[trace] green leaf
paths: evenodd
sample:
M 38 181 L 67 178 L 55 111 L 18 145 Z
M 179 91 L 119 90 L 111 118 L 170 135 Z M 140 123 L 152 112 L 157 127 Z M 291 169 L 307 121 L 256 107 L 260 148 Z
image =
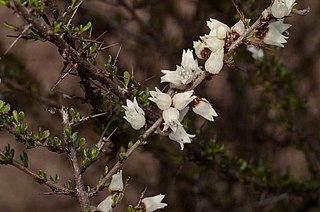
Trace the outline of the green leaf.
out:
M 95 144 L 94 144 L 91 149 L 91 158 L 93 159 L 99 156 L 100 152 L 100 151 L 97 145 Z
M 16 123 L 20 122 L 19 121 L 18 113 L 15 109 L 12 113 L 12 115 Z
M 24 119 L 25 115 L 23 111 L 20 111 L 18 115 L 18 119 L 20 123 L 23 119 Z
M 79 133 L 78 132 L 74 132 L 71 137 L 71 141 L 74 143 L 78 140 L 79 136 Z
M 80 30 L 81 32 L 85 32 L 86 31 L 92 27 L 92 23 L 90 22 L 88 22 L 83 28 L 81 24 L 80 26 Z
M 67 188 L 68 190 L 72 190 L 73 188 L 73 184 L 72 180 L 69 179 L 67 183 Z
M 128 88 L 129 83 L 131 78 L 130 73 L 127 71 L 125 71 L 124 74 L 124 84 L 125 88 Z
M 6 0 L 0 0 L 0 4 L 5 5 L 3 6 L 8 6 L 9 4 L 10 3 Z
M 82 137 L 82 138 L 79 139 L 78 143 L 78 147 L 77 147 L 79 151 L 86 143 L 86 139 Z
M 24 167 L 28 167 L 28 157 L 27 153 L 23 151 L 22 155 L 21 153 L 20 155 L 20 159 L 22 162 L 24 166 Z
M 44 140 L 48 138 L 50 135 L 50 131 L 48 130 L 46 130 L 42 132 L 41 135 L 40 140 Z
M 7 22 L 6 23 L 5 21 L 4 26 L 10 29 L 17 30 L 18 28 L 14 25 Z
M 98 46 L 97 43 L 93 43 L 89 48 L 89 50 L 90 54 L 94 53 L 97 49 Z
M 106 175 L 109 171 L 109 170 L 108 166 L 105 166 L 104 169 L 104 174 Z
M 55 177 L 49 176 L 51 177 L 49 177 L 52 182 L 57 183 L 58 183 L 59 179 L 59 177 L 56 173 Z
M 0 113 L 2 108 L 5 104 L 1 99 L 0 101 Z
M 127 212 L 134 212 L 134 207 L 132 205 L 128 205 Z

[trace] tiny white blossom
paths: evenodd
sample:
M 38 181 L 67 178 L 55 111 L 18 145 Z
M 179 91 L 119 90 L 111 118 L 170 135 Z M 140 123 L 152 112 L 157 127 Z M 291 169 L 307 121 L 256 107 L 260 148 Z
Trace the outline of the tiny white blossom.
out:
M 134 97 L 134 101 L 133 102 L 128 99 L 127 98 L 126 104 L 127 102 L 127 106 L 124 105 L 122 106 L 125 110 L 125 115 L 123 118 L 127 120 L 129 122 L 133 129 L 138 130 L 142 128 L 145 124 L 146 120 L 145 118 L 145 114 L 142 108 L 140 108 L 137 102 L 136 97 Z
M 155 88 L 156 91 L 150 91 L 151 97 L 148 98 L 149 100 L 155 102 L 157 105 L 159 109 L 164 110 L 168 109 L 171 105 L 172 101 L 170 95 L 167 94 L 162 92 L 156 87 Z
M 188 50 L 183 50 L 181 64 L 181 66 L 177 66 L 176 70 L 174 71 L 162 70 L 162 71 L 165 75 L 161 77 L 161 82 L 168 82 L 178 87 L 182 85 L 186 85 L 190 83 L 196 76 L 202 72 L 199 66 L 198 67 L 198 62 L 193 56 L 193 50 L 187 49 Z
M 205 63 L 205 70 L 210 73 L 213 74 L 218 74 L 221 70 L 223 66 L 224 50 L 222 47 L 221 49 L 214 52 L 213 53 L 212 51 L 210 56 Z
M 210 29 L 211 30 L 210 35 L 216 36 L 217 38 L 221 39 L 225 39 L 226 37 L 227 32 L 230 31 L 230 27 L 225 24 L 215 19 L 210 18 L 210 21 L 207 21 L 207 25 Z
M 195 50 L 195 52 L 198 58 L 203 59 L 204 59 L 203 55 L 201 53 L 206 47 L 207 49 L 207 47 L 203 41 L 202 43 L 199 39 L 198 41 L 194 41 L 193 43 L 193 47 Z
M 243 20 L 239 20 L 235 25 L 231 27 L 231 31 L 234 32 L 236 32 L 240 37 L 245 31 L 245 27 L 243 22 L 241 21 Z
M 288 36 L 284 36 L 282 33 L 286 32 L 287 29 L 291 27 L 291 26 L 292 25 L 283 23 L 283 19 L 277 21 L 270 23 L 269 22 L 268 31 L 263 40 L 264 43 L 277 46 L 284 47 L 283 43 L 287 43 Z
M 196 98 L 196 96 L 192 96 L 193 92 L 193 90 L 192 90 L 181 93 L 178 93 L 174 95 L 172 99 L 173 105 L 176 109 L 181 110 L 182 110 L 191 102 Z
M 100 203 L 97 207 L 97 208 L 99 211 L 100 212 L 111 212 L 112 210 L 112 203 L 113 205 L 112 195 L 110 195 Z
M 295 0 L 275 0 L 272 5 L 271 8 L 271 12 L 274 17 L 279 19 L 289 15 L 290 14 L 294 4 Z
M 173 130 L 170 134 L 169 132 L 169 137 L 170 139 L 175 141 L 179 143 L 180 145 L 181 150 L 185 149 L 184 148 L 184 144 L 187 143 L 191 143 L 191 138 L 195 137 L 195 135 L 189 134 L 187 133 L 183 127 L 184 126 L 178 126 L 175 132 Z
M 215 36 L 213 36 L 209 34 L 210 35 L 205 35 L 200 37 L 200 38 L 204 43 L 206 48 L 210 49 L 213 53 L 214 52 L 223 48 L 224 48 L 225 42 L 225 40 L 220 39 Z
M 195 104 L 192 107 L 193 111 L 206 119 L 210 121 L 214 121 L 214 118 L 212 117 L 216 117 L 218 116 L 216 112 L 212 107 L 208 100 L 204 98 L 198 98 L 195 100 Z
M 254 59 L 260 59 L 264 57 L 264 53 L 263 49 L 259 48 L 256 47 L 252 45 L 248 45 L 247 47 L 247 51 L 251 52 L 251 54 Z
M 182 85 L 182 84 L 179 72 L 178 71 L 179 67 L 177 65 L 177 70 L 175 71 L 166 70 L 162 70 L 160 71 L 164 74 L 161 78 L 161 83 L 166 82 L 171 83 L 176 86 L 178 87 Z
M 172 131 L 176 131 L 178 126 L 182 126 L 180 122 L 179 121 L 180 114 L 178 110 L 175 108 L 171 107 L 168 109 L 163 111 L 162 114 L 164 122 L 164 127 L 163 131 L 165 131 L 169 128 L 173 129 L 172 130 Z
M 110 184 L 108 188 L 109 191 L 112 192 L 119 192 L 123 191 L 123 183 L 122 174 L 122 170 L 119 170 L 117 173 L 112 175 L 111 183 Z
M 166 203 L 161 202 L 165 196 L 165 195 L 160 194 L 152 197 L 148 197 L 141 200 L 141 202 L 143 205 L 143 211 L 147 212 L 151 212 L 155 211 L 159 209 L 162 209 L 168 205 Z

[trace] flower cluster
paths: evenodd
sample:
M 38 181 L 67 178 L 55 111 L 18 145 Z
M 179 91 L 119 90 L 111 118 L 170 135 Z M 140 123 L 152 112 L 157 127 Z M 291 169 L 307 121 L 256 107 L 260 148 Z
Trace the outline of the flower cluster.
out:
M 169 83 L 171 88 L 167 93 L 160 91 L 156 86 L 155 91 L 150 91 L 150 95 L 149 100 L 155 103 L 162 112 L 163 124 L 159 129 L 171 139 L 179 143 L 182 151 L 185 143 L 191 143 L 191 139 L 195 137 L 195 135 L 187 133 L 183 127 L 182 122 L 190 107 L 187 105 L 191 104 L 192 110 L 197 114 L 210 121 L 214 121 L 214 117 L 218 116 L 207 99 L 193 95 L 193 90 L 190 90 L 190 86 L 198 77 L 206 72 L 213 74 L 218 74 L 221 70 L 223 66 L 225 53 L 234 41 L 241 37 L 246 39 L 247 48 L 255 59 L 262 58 L 264 54 L 262 49 L 260 43 L 282 47 L 287 42 L 288 36 L 287 30 L 292 26 L 283 22 L 283 18 L 290 14 L 295 1 L 293 0 L 275 0 L 270 9 L 263 11 L 259 25 L 254 30 L 250 30 L 248 25 L 249 20 L 243 18 L 231 27 L 215 19 L 211 19 L 206 23 L 211 32 L 200 37 L 198 41 L 193 42 L 194 50 L 183 50 L 181 62 L 181 65 L 177 65 L 175 71 L 167 70 L 160 70 L 164 74 L 161 78 L 161 83 Z M 146 123 L 143 110 L 138 105 L 136 98 L 133 101 L 127 100 L 127 106 L 122 106 L 125 110 L 125 118 L 135 130 L 141 129 Z M 193 51 L 199 59 L 205 59 L 204 68 L 199 65 L 198 61 L 194 58 Z
M 167 204 L 161 202 L 165 196 L 165 195 L 160 194 L 152 197 L 147 197 L 140 200 L 137 207 L 142 209 L 143 211 L 148 212 L 152 212 L 157 210 L 158 209 L 162 209 L 167 206 Z M 116 174 L 112 175 L 112 179 L 109 186 L 108 190 L 113 194 L 115 193 L 119 193 L 123 192 L 123 188 L 122 170 L 119 170 Z M 115 200 L 112 195 L 110 195 L 100 203 L 97 207 L 95 211 L 104 212 L 109 212 L 113 211 L 113 208 L 115 204 Z

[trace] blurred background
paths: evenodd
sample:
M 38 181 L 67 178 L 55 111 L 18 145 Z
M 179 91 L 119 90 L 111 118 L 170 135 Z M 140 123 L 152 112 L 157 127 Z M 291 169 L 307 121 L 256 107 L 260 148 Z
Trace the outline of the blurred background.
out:
M 285 20 L 293 26 L 289 30 L 289 39 L 284 48 L 264 49 L 265 57 L 260 60 L 254 60 L 243 44 L 234 53 L 235 64 L 231 66 L 225 66 L 222 71 L 197 89 L 195 93 L 209 100 L 219 115 L 212 123 L 190 113 L 184 124 L 190 134 L 197 133 L 197 138 L 182 151 L 176 143 L 157 135 L 150 137 L 147 144 L 133 155 L 123 168 L 124 178 L 131 177 L 122 203 L 114 211 L 125 211 L 128 204 L 136 205 L 142 191 L 147 187 L 146 197 L 161 193 L 166 195 L 164 201 L 169 205 L 165 211 L 302 211 L 319 211 L 320 137 L 320 27 L 320 6 L 317 0 L 299 1 L 296 7 L 300 9 L 312 8 L 307 16 L 292 15 Z M 72 22 L 79 25 L 91 21 L 93 25 L 92 38 L 104 42 L 109 47 L 99 53 L 97 66 L 102 67 L 109 55 L 116 57 L 120 75 L 125 71 L 132 73 L 136 80 L 143 81 L 142 88 L 164 87 L 160 83 L 161 69 L 174 70 L 181 62 L 182 49 L 192 48 L 194 40 L 209 32 L 205 22 L 211 18 L 217 19 L 231 26 L 238 21 L 232 1 L 210 0 L 92 0 L 83 2 Z M 0 6 L 0 77 L 4 78 L 0 86 L 0 99 L 10 103 L 12 108 L 24 111 L 30 128 L 35 130 L 39 127 L 50 129 L 53 136 L 61 134 L 61 120 L 57 114 L 53 115 L 48 112 L 48 101 L 58 104 L 76 108 L 84 115 L 90 115 L 93 111 L 91 106 L 71 97 L 84 97 L 77 76 L 68 76 L 52 91 L 63 67 L 63 61 L 56 47 L 48 42 L 20 40 L 5 56 L 4 53 L 14 40 L 17 33 L 4 26 L 3 22 L 23 26 L 23 21 L 9 9 Z M 48 190 L 43 186 L 38 185 L 28 176 L 10 166 L 0 166 L 0 211 L 79 211 L 76 200 L 70 197 L 42 195 Z M 43 169 L 51 175 L 59 174 L 62 184 L 73 176 L 66 156 L 54 154 L 42 149 L 29 151 L 22 145 L 16 142 L 13 136 L 1 130 L 0 135 L 0 149 L 9 143 L 19 152 L 25 151 L 29 153 L 30 168 L 34 170 Z M 114 164 L 117 151 L 123 150 L 132 137 L 126 132 L 130 129 L 127 125 L 120 127 L 113 136 L 109 147 L 113 150 L 105 159 L 89 169 L 85 176 L 87 183 L 92 186 L 97 182 L 105 164 Z M 254 21 L 270 1 L 237 0 L 237 4 L 246 17 Z M 98 140 L 101 132 L 96 120 L 76 129 L 92 144 Z M 108 191 L 103 191 L 91 201 L 96 205 L 108 195 Z M 59 1 L 59 7 L 63 10 L 68 2 Z M 43 102 L 33 96 L 44 97 Z

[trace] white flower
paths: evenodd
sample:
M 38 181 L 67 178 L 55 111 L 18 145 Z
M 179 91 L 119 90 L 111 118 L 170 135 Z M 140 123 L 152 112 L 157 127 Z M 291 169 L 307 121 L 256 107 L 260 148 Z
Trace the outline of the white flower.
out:
M 247 47 L 247 51 L 251 52 L 252 57 L 255 59 L 260 59 L 264 57 L 264 54 L 263 49 L 259 48 L 256 47 L 252 45 L 248 45 Z
M 166 195 L 159 194 L 159 195 L 151 197 L 148 197 L 141 200 L 143 201 L 141 201 L 144 207 L 144 210 L 142 211 L 148 212 L 152 212 L 157 210 L 158 209 L 162 209 L 168 205 L 166 203 L 161 202 L 165 196 Z
M 176 86 L 178 87 L 182 85 L 182 84 L 179 72 L 177 71 L 179 67 L 177 65 L 177 70 L 175 71 L 165 70 L 161 70 L 161 72 L 165 75 L 161 77 L 161 83 L 166 82 L 171 83 Z
M 221 49 L 211 53 L 210 57 L 208 58 L 205 64 L 205 70 L 210 73 L 213 74 L 218 74 L 221 70 L 223 66 L 224 50 L 222 47 Z
M 216 117 L 218 116 L 216 112 L 212 107 L 208 100 L 207 100 L 204 98 L 198 98 L 195 100 L 195 104 L 192 107 L 193 111 L 198 114 L 205 118 L 206 119 L 210 121 L 214 121 L 214 118 L 212 117 Z
M 184 148 L 184 144 L 187 143 L 191 143 L 191 138 L 195 137 L 195 135 L 188 134 L 183 127 L 184 126 L 178 126 L 175 132 L 173 130 L 170 134 L 169 132 L 169 137 L 170 139 L 175 141 L 179 143 L 180 145 L 181 150 L 185 149 Z
M 125 116 L 122 118 L 124 118 L 129 122 L 133 129 L 138 130 L 142 128 L 145 124 L 146 120 L 145 118 L 145 114 L 142 108 L 140 108 L 136 100 L 136 97 L 135 97 L 133 102 L 128 99 L 127 98 L 126 104 L 127 102 L 127 106 L 124 105 L 122 106 L 125 110 Z
M 202 54 L 202 51 L 206 48 L 207 48 L 206 44 L 205 43 L 200 41 L 199 39 L 198 41 L 194 41 L 193 43 L 193 47 L 195 50 L 195 52 L 198 58 L 203 59 L 207 58 L 205 56 L 205 55 Z
M 123 191 L 123 185 L 122 174 L 122 170 L 119 170 L 117 173 L 112 175 L 112 179 L 110 184 L 108 188 L 109 191 L 112 192 L 119 192 Z
M 173 105 L 176 109 L 181 110 L 182 110 L 191 102 L 196 98 L 196 96 L 192 96 L 193 92 L 193 90 L 191 90 L 189 91 L 175 94 L 172 99 Z
M 100 203 L 97 207 L 97 209 L 101 212 L 111 212 L 112 210 L 112 203 L 113 205 L 112 195 L 110 195 Z
M 164 127 L 163 131 L 165 131 L 169 128 L 173 129 L 172 130 L 172 131 L 176 131 L 178 126 L 182 126 L 180 122 L 179 121 L 180 114 L 178 110 L 175 108 L 171 107 L 168 109 L 163 111 L 162 115 L 163 117 L 164 123 Z
M 245 31 L 245 27 L 243 22 L 241 21 L 243 20 L 239 20 L 235 25 L 231 27 L 231 31 L 234 32 L 236 32 L 240 37 Z
M 182 57 L 181 66 L 177 66 L 177 69 L 174 71 L 162 70 L 162 71 L 165 75 L 161 77 L 161 82 L 167 82 L 171 83 L 176 86 L 186 85 L 190 83 L 197 75 L 201 73 L 201 70 L 196 59 L 194 59 L 192 50 L 188 49 L 187 51 L 183 49 Z
M 155 88 L 156 91 L 150 91 L 151 97 L 147 98 L 151 101 L 152 101 L 156 103 L 159 109 L 164 110 L 168 109 L 170 106 L 172 101 L 170 95 L 167 94 L 162 92 L 156 87 Z
M 286 39 L 289 37 L 282 35 L 282 33 L 286 32 L 287 29 L 291 27 L 291 25 L 289 24 L 285 24 L 283 23 L 283 19 L 277 21 L 270 23 L 269 22 L 268 31 L 263 40 L 264 43 L 277 46 L 284 47 L 283 43 L 287 43 Z
M 209 34 L 210 35 L 205 35 L 200 37 L 200 38 L 204 43 L 206 48 L 210 49 L 213 53 L 214 52 L 223 48 L 224 48 L 225 42 L 225 40 L 223 40 Z
M 210 35 L 212 35 L 220 39 L 225 39 L 226 37 L 227 32 L 230 31 L 230 28 L 225 24 L 215 19 L 210 18 L 210 21 L 207 21 L 207 25 L 210 29 L 211 30 Z
M 289 15 L 291 12 L 293 5 L 295 1 L 296 0 L 275 0 L 272 5 L 271 8 L 271 12 L 274 17 L 279 19 Z

